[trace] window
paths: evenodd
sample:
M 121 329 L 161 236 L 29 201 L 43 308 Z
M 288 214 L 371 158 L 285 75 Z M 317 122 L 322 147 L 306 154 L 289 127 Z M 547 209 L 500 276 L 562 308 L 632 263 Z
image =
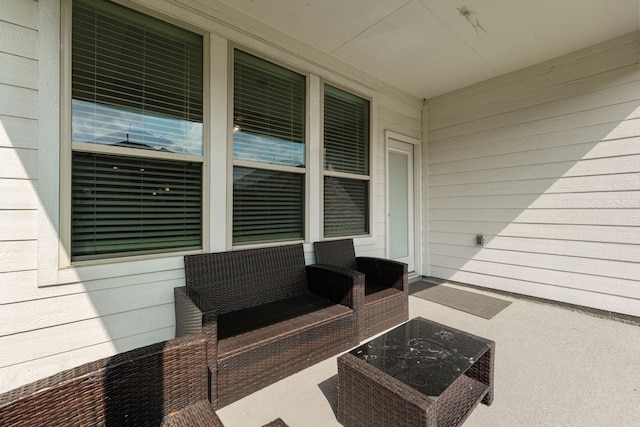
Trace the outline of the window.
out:
M 306 124 L 306 76 L 297 73 L 236 49 L 234 53 L 233 115 L 233 243 L 237 244 L 304 239 L 305 220 Z
M 102 0 L 74 0 L 72 16 L 72 108 L 71 251 L 72 260 L 79 260 L 202 248 L 203 86 L 203 36 L 111 2 Z
M 346 92 L 325 83 L 324 88 L 324 222 L 324 237 L 362 235 L 369 234 L 370 155 L 369 151 L 370 139 L 370 113 L 369 101 Z

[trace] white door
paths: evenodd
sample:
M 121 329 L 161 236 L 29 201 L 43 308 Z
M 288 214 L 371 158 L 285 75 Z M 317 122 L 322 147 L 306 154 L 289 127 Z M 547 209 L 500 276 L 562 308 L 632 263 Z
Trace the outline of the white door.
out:
M 388 258 L 402 262 L 407 263 L 409 272 L 415 271 L 415 245 L 416 239 L 414 187 L 414 145 L 389 138 L 387 149 L 388 217 L 387 238 Z

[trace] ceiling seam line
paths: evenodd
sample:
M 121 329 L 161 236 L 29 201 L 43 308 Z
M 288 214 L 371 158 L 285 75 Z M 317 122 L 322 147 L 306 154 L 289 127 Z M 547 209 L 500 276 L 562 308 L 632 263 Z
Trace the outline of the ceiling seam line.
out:
M 373 27 L 397 13 L 399 11 L 407 6 L 415 0 L 409 0 L 401 6 L 376 21 L 343 43 L 339 46 L 329 52 L 332 55 L 337 51 L 366 32 Z

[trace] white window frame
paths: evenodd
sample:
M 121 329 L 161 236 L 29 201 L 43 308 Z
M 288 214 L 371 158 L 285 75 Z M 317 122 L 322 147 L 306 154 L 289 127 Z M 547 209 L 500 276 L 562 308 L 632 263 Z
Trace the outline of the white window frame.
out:
M 319 240 L 336 240 L 350 238 L 360 241 L 375 237 L 375 225 L 374 221 L 375 217 L 375 193 L 374 189 L 375 183 L 375 154 L 377 150 L 377 146 L 375 134 L 377 116 L 375 106 L 375 101 L 374 97 L 325 79 L 321 79 L 320 84 L 320 107 L 319 111 L 320 115 L 320 190 L 319 194 L 320 198 L 320 227 Z M 361 98 L 369 102 L 369 175 L 362 175 L 349 173 L 329 171 L 325 170 L 324 163 L 324 113 L 325 109 L 324 100 L 324 92 L 325 85 L 328 85 Z M 368 233 L 364 234 L 345 235 L 325 237 L 324 228 L 324 180 L 325 176 L 366 181 L 369 183 L 368 188 Z
M 38 210 L 38 240 L 36 270 L 38 286 L 69 284 L 113 276 L 113 264 L 118 264 L 119 275 L 133 274 L 182 268 L 182 257 L 188 253 L 197 253 L 210 250 L 212 238 L 216 233 L 211 230 L 211 199 L 209 195 L 212 157 L 210 148 L 212 112 L 214 107 L 219 115 L 220 105 L 211 105 L 211 82 L 226 78 L 226 41 L 221 43 L 219 38 L 198 27 L 127 0 L 112 0 L 116 3 L 196 33 L 203 36 L 203 156 L 198 156 L 202 162 L 202 249 L 190 251 L 178 250 L 172 252 L 112 257 L 83 261 L 71 261 L 70 251 L 71 231 L 71 162 L 72 150 L 90 145 L 90 151 L 113 155 L 111 148 L 71 142 L 71 28 L 72 0 L 41 0 L 39 4 L 38 23 L 40 41 L 38 127 L 40 135 L 38 169 L 41 178 L 38 187 L 38 194 L 41 205 Z M 224 65 L 213 70 L 210 63 L 213 56 Z M 137 149 L 125 149 L 119 153 L 141 156 Z M 215 88 L 222 92 L 220 96 L 226 96 L 226 86 Z M 157 153 L 157 158 L 167 158 L 165 153 Z M 180 160 L 182 155 L 170 156 L 172 160 Z M 222 176 L 221 183 L 226 182 L 226 176 Z M 185 156 L 192 160 L 195 156 Z
M 310 156 L 312 135 L 310 131 L 311 113 L 311 93 L 310 86 L 313 75 L 305 70 L 289 64 L 242 45 L 230 42 L 228 50 L 229 54 L 228 66 L 229 82 L 228 93 L 229 93 L 227 110 L 228 114 L 228 151 L 227 196 L 226 200 L 227 210 L 227 247 L 234 249 L 245 249 L 261 247 L 278 246 L 285 244 L 302 243 L 309 242 L 311 230 L 309 210 L 311 195 L 310 191 L 311 169 L 310 164 L 312 160 Z M 268 62 L 304 76 L 305 80 L 305 168 L 293 167 L 234 159 L 233 150 L 234 104 L 234 72 L 235 60 L 234 53 L 236 49 Z M 234 167 L 240 167 L 300 174 L 304 174 L 304 194 L 303 209 L 304 233 L 301 239 L 265 241 L 234 244 L 233 239 L 233 175 Z

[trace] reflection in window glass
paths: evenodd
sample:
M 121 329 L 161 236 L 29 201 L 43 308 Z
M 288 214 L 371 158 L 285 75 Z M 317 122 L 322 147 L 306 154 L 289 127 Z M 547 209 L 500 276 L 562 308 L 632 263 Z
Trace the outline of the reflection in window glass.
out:
M 306 80 L 305 76 L 243 52 L 236 50 L 234 64 L 234 98 L 233 147 L 234 159 L 258 162 L 268 164 L 301 167 L 305 167 L 306 97 Z
M 175 153 L 202 155 L 202 136 L 203 132 L 202 123 L 193 122 L 146 112 L 137 111 L 78 100 L 72 100 L 72 141 L 163 151 Z
M 109 1 L 73 0 L 72 36 L 72 141 L 112 145 L 116 144 L 134 148 L 161 150 L 179 153 L 201 155 L 203 136 L 203 43 L 202 36 Z
M 263 163 L 299 167 L 305 167 L 305 145 L 266 136 L 260 136 L 238 131 L 234 131 L 234 159 L 239 160 L 251 161 Z

